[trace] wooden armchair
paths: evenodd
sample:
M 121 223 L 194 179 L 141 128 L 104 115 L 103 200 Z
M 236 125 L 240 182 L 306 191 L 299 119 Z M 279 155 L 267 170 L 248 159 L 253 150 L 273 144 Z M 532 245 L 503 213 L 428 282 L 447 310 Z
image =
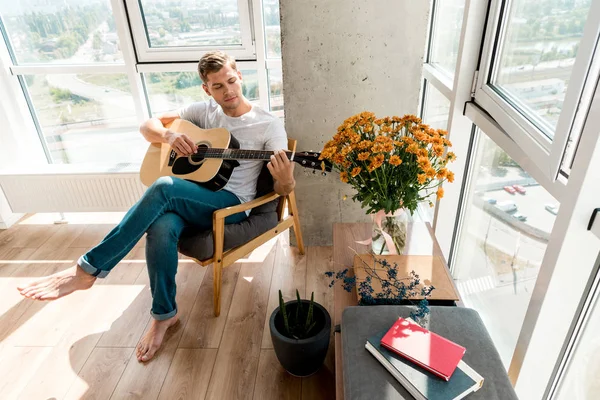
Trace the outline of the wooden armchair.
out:
M 214 288 L 213 299 L 215 316 L 220 316 L 220 297 L 222 281 L 222 270 L 235 262 L 266 242 L 289 228 L 293 227 L 300 254 L 304 254 L 304 247 L 294 192 L 282 197 L 273 191 L 246 203 L 218 210 L 213 213 L 213 228 L 212 233 L 214 248 L 213 256 L 200 261 L 184 251 L 182 253 L 192 257 L 197 263 L 203 266 L 213 265 L 214 281 L 213 279 Z M 253 209 L 279 199 L 277 210 L 277 224 L 271 228 L 241 245 L 225 250 L 225 218 L 231 215 Z M 288 139 L 288 149 L 296 151 L 296 140 Z M 284 215 L 287 203 L 288 215 Z

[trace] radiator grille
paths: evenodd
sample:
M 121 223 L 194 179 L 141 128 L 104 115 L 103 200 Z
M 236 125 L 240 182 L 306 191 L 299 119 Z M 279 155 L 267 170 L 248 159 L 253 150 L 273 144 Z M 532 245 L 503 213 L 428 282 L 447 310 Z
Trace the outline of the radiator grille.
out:
M 106 174 L 56 174 L 0 175 L 0 184 L 13 212 L 18 213 L 67 212 L 89 212 L 126 211 L 139 199 L 146 189 L 141 183 L 137 173 Z

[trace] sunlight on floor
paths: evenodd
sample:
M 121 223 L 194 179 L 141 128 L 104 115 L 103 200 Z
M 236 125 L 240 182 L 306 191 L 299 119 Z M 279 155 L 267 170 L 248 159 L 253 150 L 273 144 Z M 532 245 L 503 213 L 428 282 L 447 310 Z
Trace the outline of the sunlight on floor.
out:
M 263 262 L 266 258 L 271 252 L 274 248 L 280 238 L 287 241 L 288 231 L 271 239 L 253 251 L 244 258 L 238 260 L 237 263 L 256 263 Z

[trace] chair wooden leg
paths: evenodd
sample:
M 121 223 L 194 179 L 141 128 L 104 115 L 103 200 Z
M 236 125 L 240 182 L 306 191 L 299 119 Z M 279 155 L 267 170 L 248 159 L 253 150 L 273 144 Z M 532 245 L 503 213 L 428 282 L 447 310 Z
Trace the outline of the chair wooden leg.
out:
M 297 206 L 296 204 L 295 193 L 291 192 L 288 196 L 289 201 L 288 202 L 289 207 L 294 221 L 293 226 L 299 252 L 302 256 L 305 252 L 302 234 L 300 226 L 300 221 L 299 219 Z
M 217 317 L 220 315 L 220 296 L 222 281 L 222 274 L 223 264 L 222 260 L 213 262 L 213 296 L 214 316 Z
M 213 218 L 213 237 L 214 241 L 213 270 L 213 296 L 214 314 L 217 318 L 220 314 L 220 296 L 222 281 L 222 271 L 224 264 L 223 259 L 224 237 L 224 219 Z

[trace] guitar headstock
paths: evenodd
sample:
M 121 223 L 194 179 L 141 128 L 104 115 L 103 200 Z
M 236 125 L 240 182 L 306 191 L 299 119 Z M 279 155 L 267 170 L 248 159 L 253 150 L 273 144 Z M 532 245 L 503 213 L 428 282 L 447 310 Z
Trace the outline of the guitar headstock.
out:
M 319 160 L 320 153 L 314 152 L 298 152 L 294 154 L 294 161 L 300 165 L 306 168 L 310 168 L 315 170 L 319 170 L 324 173 L 332 171 L 332 164 L 325 160 Z

